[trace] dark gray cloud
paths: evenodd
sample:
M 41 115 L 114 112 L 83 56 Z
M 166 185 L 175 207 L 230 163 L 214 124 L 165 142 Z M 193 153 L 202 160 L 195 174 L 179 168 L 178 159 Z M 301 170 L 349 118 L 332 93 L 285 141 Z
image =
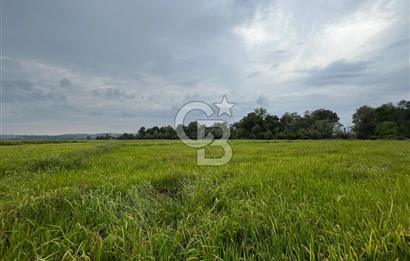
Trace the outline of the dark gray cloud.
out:
M 64 78 L 60 80 L 60 87 L 66 87 L 71 85 L 72 84 L 70 80 L 68 78 Z
M 96 117 L 102 116 L 105 114 L 101 111 L 92 111 L 88 113 L 91 114 L 89 115 Z
M 399 48 L 403 47 L 408 49 L 409 47 L 410 49 L 410 39 L 406 38 L 407 39 L 401 39 L 389 45 L 385 48 L 385 51 L 389 51 L 396 48 Z
M 366 61 L 356 61 L 338 60 L 322 68 L 314 68 L 305 72 L 308 76 L 306 80 L 309 85 L 319 85 L 317 86 L 325 85 L 348 84 L 355 80 L 356 78 L 365 76 L 369 74 L 369 69 L 374 66 L 374 62 Z
M 255 78 L 261 75 L 263 73 L 259 71 L 256 72 L 254 72 L 247 75 L 247 78 Z
M 3 101 L 7 103 L 26 102 L 62 102 L 66 101 L 66 97 L 63 95 L 45 91 L 35 86 L 32 82 L 24 80 L 19 80 L 11 81 L 7 80 L 3 82 Z
M 181 82 L 178 84 L 185 87 L 196 87 L 198 84 L 200 80 L 198 78 L 197 80 L 194 80 Z
M 121 117 L 126 118 L 136 118 L 136 115 L 131 112 L 126 111 L 122 111 L 120 114 Z
M 259 105 L 264 106 L 268 105 L 270 101 L 268 97 L 264 95 L 259 96 L 256 100 L 256 103 Z
M 112 99 L 116 100 L 121 99 L 119 100 L 126 99 L 131 99 L 135 98 L 135 96 L 131 94 L 129 94 L 122 90 L 114 88 L 108 87 L 103 87 L 105 88 L 100 88 L 92 90 L 92 94 L 95 98 L 96 97 L 107 99 Z

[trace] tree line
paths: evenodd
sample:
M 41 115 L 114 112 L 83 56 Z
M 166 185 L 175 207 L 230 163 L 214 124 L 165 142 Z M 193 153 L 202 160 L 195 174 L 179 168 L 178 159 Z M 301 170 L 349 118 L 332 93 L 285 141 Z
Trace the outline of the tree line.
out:
M 295 112 L 291 113 L 284 113 L 281 117 L 268 113 L 266 109 L 262 108 L 258 108 L 249 113 L 237 122 L 230 125 L 218 124 L 210 126 L 201 126 L 195 121 L 188 124 L 177 126 L 177 129 L 182 128 L 188 137 L 196 140 L 198 128 L 203 128 L 206 134 L 211 133 L 217 138 L 222 137 L 222 128 L 230 128 L 230 139 L 319 139 L 342 138 L 375 139 L 403 139 L 410 138 L 410 101 L 403 100 L 396 104 L 388 103 L 374 108 L 366 105 L 357 109 L 353 116 L 353 128 L 347 128 L 340 124 L 337 113 L 326 109 L 320 109 L 312 111 L 306 111 L 302 116 Z M 117 137 L 113 137 L 109 135 L 100 136 L 95 139 L 118 139 L 122 140 L 135 139 L 178 139 L 177 132 L 172 126 L 167 126 L 159 127 L 155 126 L 151 128 L 141 127 L 136 134 L 129 133 L 125 133 Z
M 397 104 L 387 103 L 375 108 L 368 106 L 363 106 L 356 110 L 356 112 L 353 116 L 353 122 L 354 126 L 353 130 L 358 139 L 373 139 L 377 138 L 386 139 L 397 139 L 410 138 L 410 101 L 402 100 Z

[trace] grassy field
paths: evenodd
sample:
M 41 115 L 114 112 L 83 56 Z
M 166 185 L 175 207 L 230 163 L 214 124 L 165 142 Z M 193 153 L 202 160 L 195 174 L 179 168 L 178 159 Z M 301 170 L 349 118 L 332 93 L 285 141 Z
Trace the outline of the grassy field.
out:
M 223 166 L 196 166 L 196 151 L 177 141 L 92 141 L 72 143 L 0 145 L 0 259 L 67 259 L 93 260 L 134 259 L 255 259 L 314 260 L 357 259 L 410 260 L 410 141 L 231 141 L 234 154 L 231 162 Z M 221 153 L 217 150 L 210 153 Z

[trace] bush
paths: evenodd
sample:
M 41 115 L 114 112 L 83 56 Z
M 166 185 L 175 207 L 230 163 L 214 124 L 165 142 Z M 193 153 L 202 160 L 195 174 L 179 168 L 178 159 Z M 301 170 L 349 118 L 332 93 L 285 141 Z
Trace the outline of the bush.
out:
M 376 130 L 375 132 L 378 138 L 385 139 L 395 139 L 399 138 L 399 129 L 398 125 L 394 122 L 390 121 L 384 121 L 376 126 Z

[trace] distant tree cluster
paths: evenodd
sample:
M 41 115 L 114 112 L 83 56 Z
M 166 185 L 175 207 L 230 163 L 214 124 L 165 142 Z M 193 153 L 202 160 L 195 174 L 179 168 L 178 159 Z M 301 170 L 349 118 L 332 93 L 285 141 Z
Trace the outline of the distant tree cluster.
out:
M 220 138 L 222 135 L 222 128 L 229 128 L 229 126 L 219 125 L 221 124 L 215 124 L 209 127 L 199 125 L 197 121 L 188 123 L 188 125 L 181 125 L 177 126 L 177 131 L 171 126 L 167 126 L 159 128 L 155 126 L 150 128 L 141 127 L 138 131 L 136 135 L 129 134 L 125 133 L 120 136 L 119 135 L 119 139 L 132 139 L 131 135 L 136 139 L 178 139 L 177 132 L 178 129 L 182 128 L 187 137 L 191 139 L 197 139 L 197 130 L 203 128 L 205 136 L 209 133 L 213 134 L 215 138 Z
M 149 128 L 141 127 L 138 131 L 138 132 L 135 136 L 135 138 L 140 139 L 176 139 L 177 135 L 175 129 L 171 126 L 159 127 L 155 126 L 151 128 Z
M 238 122 L 233 124 L 232 138 L 264 139 L 323 139 L 330 138 L 337 133 L 337 128 L 341 127 L 338 115 L 334 112 L 329 110 L 321 109 L 310 112 L 308 111 L 302 116 L 296 113 L 286 113 L 279 118 L 278 116 L 269 114 L 264 108 L 258 108 L 253 112 L 249 113 Z
M 354 125 L 353 129 L 358 139 L 401 139 L 410 138 L 410 101 L 401 100 L 397 105 L 391 103 L 385 104 L 375 108 L 368 106 L 363 106 L 359 108 L 353 116 L 353 121 Z
M 114 137 L 109 134 L 105 134 L 105 135 L 98 136 L 97 135 L 96 140 L 111 140 L 116 138 Z
M 229 128 L 231 133 L 230 138 L 233 139 L 318 139 L 341 138 L 378 139 L 399 139 L 410 138 L 410 101 L 403 100 L 396 105 L 389 103 L 376 108 L 365 106 L 360 107 L 353 116 L 353 128 L 349 130 L 345 128 L 339 122 L 339 118 L 336 112 L 325 109 L 320 109 L 312 111 L 307 111 L 302 115 L 287 112 L 280 117 L 268 113 L 266 109 L 262 108 L 257 108 L 253 112 L 249 113 L 237 122 L 229 126 L 222 124 L 216 124 L 207 127 L 198 125 L 198 122 L 192 122 L 187 125 L 181 125 L 176 128 L 182 128 L 189 139 L 197 139 L 197 130 L 203 128 L 205 135 L 211 134 L 217 139 L 221 137 L 223 128 Z M 156 127 L 149 128 L 141 127 L 136 134 L 125 133 L 115 138 L 120 140 L 139 139 L 178 139 L 177 132 L 172 126 Z M 98 137 L 95 139 L 116 139 L 108 134 L 107 135 Z

